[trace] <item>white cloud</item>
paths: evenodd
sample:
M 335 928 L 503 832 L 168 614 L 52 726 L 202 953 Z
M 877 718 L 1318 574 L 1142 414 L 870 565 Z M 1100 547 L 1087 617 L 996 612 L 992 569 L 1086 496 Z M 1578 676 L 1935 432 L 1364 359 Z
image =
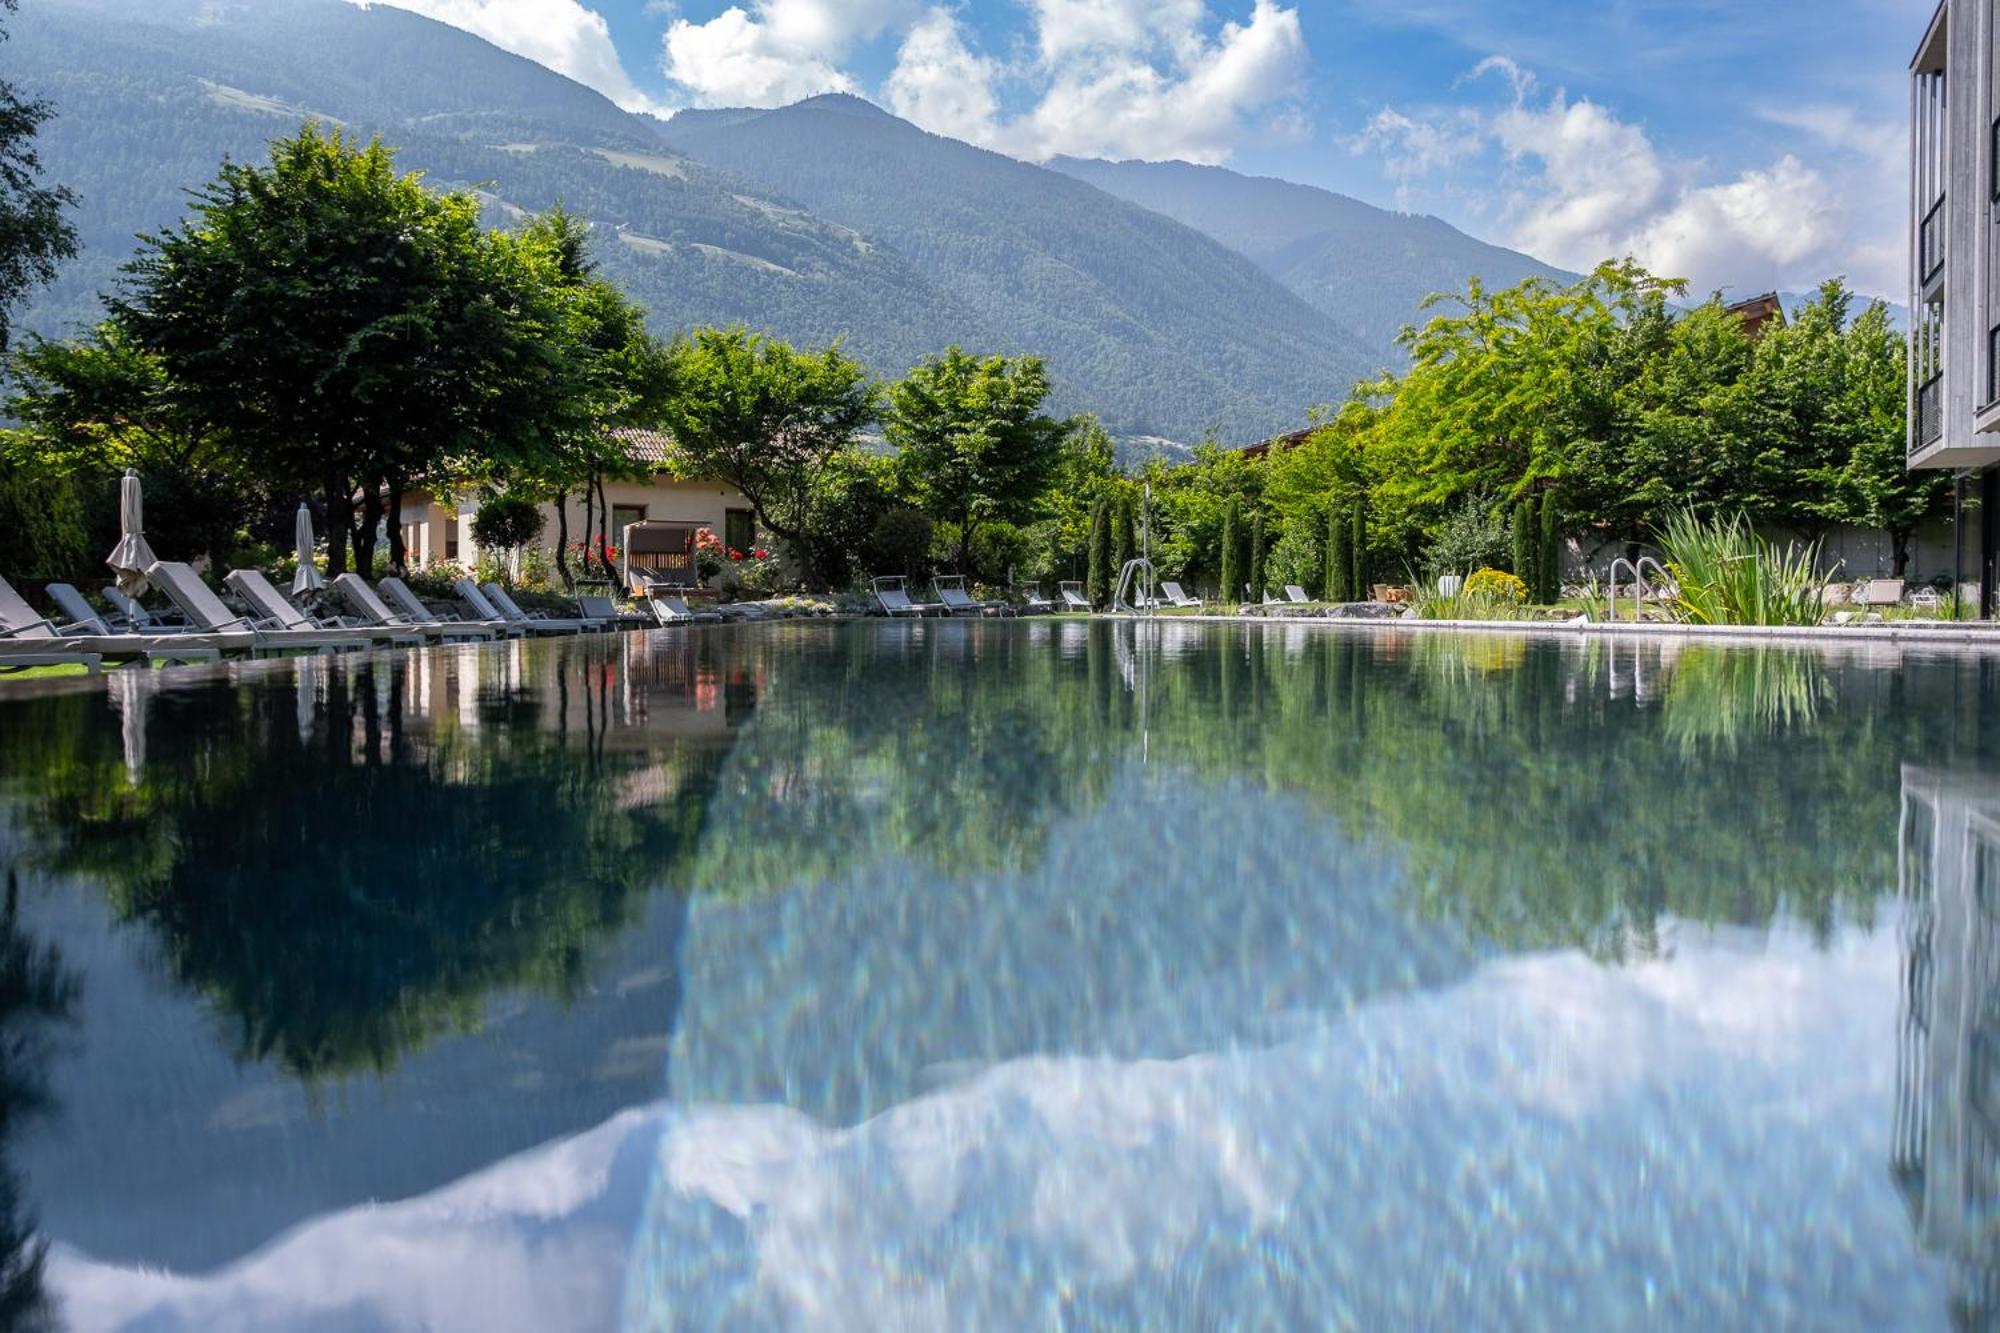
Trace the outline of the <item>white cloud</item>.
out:
M 1583 271 L 1605 259 L 1631 255 L 1656 272 L 1688 279 L 1697 295 L 1711 289 L 1804 285 L 1842 269 L 1863 286 L 1878 285 L 1877 265 L 1864 258 L 1840 191 L 1824 172 L 1791 152 L 1718 181 L 1701 161 L 1679 161 L 1662 152 L 1644 129 L 1589 98 L 1572 98 L 1559 88 L 1542 95 L 1533 73 L 1497 56 L 1475 68 L 1473 78 L 1496 73 L 1508 81 L 1509 103 L 1494 111 L 1463 107 L 1418 115 L 1386 107 L 1355 142 L 1356 151 L 1374 151 L 1405 193 L 1419 180 L 1446 175 L 1487 153 L 1501 183 L 1500 221 L 1509 243 L 1552 263 Z M 1827 108 L 1793 108 L 1765 118 L 1812 131 L 1852 152 L 1881 153 L 1882 136 Z
M 931 131 L 963 139 L 978 139 L 996 122 L 998 105 L 994 86 L 999 72 L 996 63 L 969 50 L 955 16 L 948 10 L 934 9 L 913 27 L 903 43 L 896 64 L 883 89 L 885 100 L 894 112 Z
M 856 81 L 840 67 L 857 44 L 916 14 L 916 0 L 751 0 L 750 9 L 735 5 L 704 23 L 676 18 L 665 37 L 665 72 L 701 105 L 778 106 L 820 93 L 857 91 Z
M 627 110 L 665 115 L 671 110 L 640 91 L 622 65 L 603 16 L 575 0 L 351 0 L 365 8 L 373 2 L 407 10 L 473 33 L 500 48 L 534 61 L 598 91 Z
M 1058 154 L 1224 161 L 1262 113 L 1293 122 L 1308 60 L 1299 14 L 1270 0 L 1256 0 L 1248 19 L 1217 24 L 1203 0 L 1031 0 L 1035 57 L 1011 72 L 970 51 L 950 10 L 936 8 L 905 44 L 884 91 L 892 109 L 921 125 L 1034 160 Z M 1012 118 L 1003 116 L 996 87 L 1004 72 L 1029 89 L 1030 104 Z M 959 96 L 939 95 L 955 79 L 965 85 Z

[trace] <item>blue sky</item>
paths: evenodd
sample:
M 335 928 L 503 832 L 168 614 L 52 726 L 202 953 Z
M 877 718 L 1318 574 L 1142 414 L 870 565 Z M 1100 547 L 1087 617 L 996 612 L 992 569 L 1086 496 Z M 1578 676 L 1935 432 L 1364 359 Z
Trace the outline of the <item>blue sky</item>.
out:
M 822 90 L 852 90 L 932 129 L 1036 161 L 1053 154 L 1198 160 L 1324 186 L 1386 206 L 1436 214 L 1478 235 L 1575 268 L 1624 252 L 1706 289 L 1799 289 L 1840 273 L 1868 292 L 1901 296 L 1905 65 L 1932 7 L 1923 0 L 1678 0 L 1403 0 L 1390 6 L 1347 0 L 464 0 L 380 0 L 450 21 L 590 84 L 630 108 L 666 114 L 682 106 L 779 105 Z

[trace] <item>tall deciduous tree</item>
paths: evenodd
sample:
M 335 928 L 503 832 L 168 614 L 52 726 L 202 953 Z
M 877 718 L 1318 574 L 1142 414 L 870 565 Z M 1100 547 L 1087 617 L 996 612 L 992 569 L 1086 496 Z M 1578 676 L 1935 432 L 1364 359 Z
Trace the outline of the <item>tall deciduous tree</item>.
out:
M 659 420 L 672 434 L 675 469 L 683 474 L 724 481 L 740 490 L 753 508 L 760 524 L 787 543 L 809 583 L 822 584 L 835 555 L 827 549 L 815 516 L 826 495 L 817 483 L 820 470 L 850 445 L 876 412 L 878 392 L 861 365 L 835 345 L 816 351 L 802 350 L 739 327 L 699 329 L 668 348 L 666 374 L 670 387 L 663 396 Z
M 897 472 L 908 497 L 935 518 L 958 526 L 958 565 L 965 569 L 971 534 L 978 523 L 990 521 L 1020 523 L 1036 519 L 1062 462 L 1064 442 L 1073 427 L 1042 412 L 1051 385 L 1040 358 L 976 357 L 955 346 L 914 368 L 889 390 L 884 433 L 897 451 Z
M 432 472 L 453 456 L 473 456 L 535 426 L 522 386 L 558 366 L 567 349 L 521 312 L 535 281 L 481 230 L 475 196 L 426 190 L 417 176 L 397 174 L 391 152 L 378 140 L 364 146 L 310 122 L 296 135 L 273 143 L 265 166 L 226 162 L 215 180 L 195 192 L 191 217 L 144 242 L 110 308 L 115 321 L 162 366 L 182 410 L 208 424 L 229 462 L 246 473 L 322 489 L 326 494 L 332 569 L 344 569 L 344 536 L 362 564 L 371 558 L 385 487 Z M 358 521 L 351 505 L 357 490 L 363 499 Z
M 48 102 L 26 95 L 9 80 L 0 80 L 0 352 L 6 351 L 11 339 L 11 312 L 27 292 L 53 278 L 61 262 L 77 253 L 76 235 L 65 214 L 76 200 L 68 188 L 43 183 L 41 163 L 35 145 L 36 132 L 56 113 Z M 10 14 L 17 9 L 16 0 L 0 0 L 0 10 Z M 0 43 L 8 38 L 0 27 Z

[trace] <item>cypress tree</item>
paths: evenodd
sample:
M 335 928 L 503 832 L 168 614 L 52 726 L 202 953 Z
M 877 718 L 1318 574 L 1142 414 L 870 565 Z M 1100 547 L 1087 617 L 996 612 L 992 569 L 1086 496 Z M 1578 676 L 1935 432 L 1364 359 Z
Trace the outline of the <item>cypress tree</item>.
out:
M 1551 490 L 1543 493 L 1540 509 L 1540 529 L 1538 545 L 1538 575 L 1535 599 L 1539 604 L 1551 605 L 1561 598 L 1561 560 L 1563 548 L 1559 530 L 1560 525 L 1555 492 Z
M 1238 498 L 1232 496 L 1225 505 L 1222 520 L 1220 562 L 1221 602 L 1234 604 L 1242 594 L 1240 584 L 1243 574 L 1241 563 L 1240 504 Z
M 1250 551 L 1248 565 L 1248 580 L 1250 584 L 1250 598 L 1254 601 L 1262 601 L 1266 595 L 1266 557 L 1263 515 L 1253 516 L 1250 526 Z
M 1086 596 L 1093 606 L 1102 607 L 1108 602 L 1111 594 L 1109 564 L 1111 552 L 1111 525 L 1109 501 L 1100 498 L 1092 510 L 1087 570 Z
M 1110 566 L 1111 577 L 1114 581 L 1119 577 L 1125 566 L 1136 554 L 1135 543 L 1135 517 L 1131 496 L 1120 496 L 1116 503 L 1112 533 L 1112 556 Z
M 1358 499 L 1351 513 L 1351 556 L 1352 564 L 1351 585 L 1354 597 L 1358 600 L 1367 600 L 1372 596 L 1367 527 L 1367 500 L 1363 497 Z
M 1511 519 L 1511 571 L 1531 589 L 1535 586 L 1538 576 L 1538 564 L 1535 551 L 1533 525 L 1534 519 L 1532 499 L 1524 499 L 1514 507 Z
M 1356 600 L 1352 592 L 1351 577 L 1353 570 L 1350 541 L 1351 521 L 1348 511 L 1344 507 L 1334 506 L 1329 512 L 1325 562 L 1324 593 L 1326 600 L 1338 603 Z

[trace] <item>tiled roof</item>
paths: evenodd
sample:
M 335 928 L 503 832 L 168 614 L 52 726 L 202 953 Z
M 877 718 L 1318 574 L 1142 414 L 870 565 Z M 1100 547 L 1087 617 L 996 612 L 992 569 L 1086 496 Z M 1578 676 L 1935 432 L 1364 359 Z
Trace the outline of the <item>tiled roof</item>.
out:
M 625 445 L 628 453 L 635 461 L 663 467 L 669 462 L 672 440 L 671 434 L 663 431 L 634 428 L 617 428 L 612 432 L 613 438 Z

